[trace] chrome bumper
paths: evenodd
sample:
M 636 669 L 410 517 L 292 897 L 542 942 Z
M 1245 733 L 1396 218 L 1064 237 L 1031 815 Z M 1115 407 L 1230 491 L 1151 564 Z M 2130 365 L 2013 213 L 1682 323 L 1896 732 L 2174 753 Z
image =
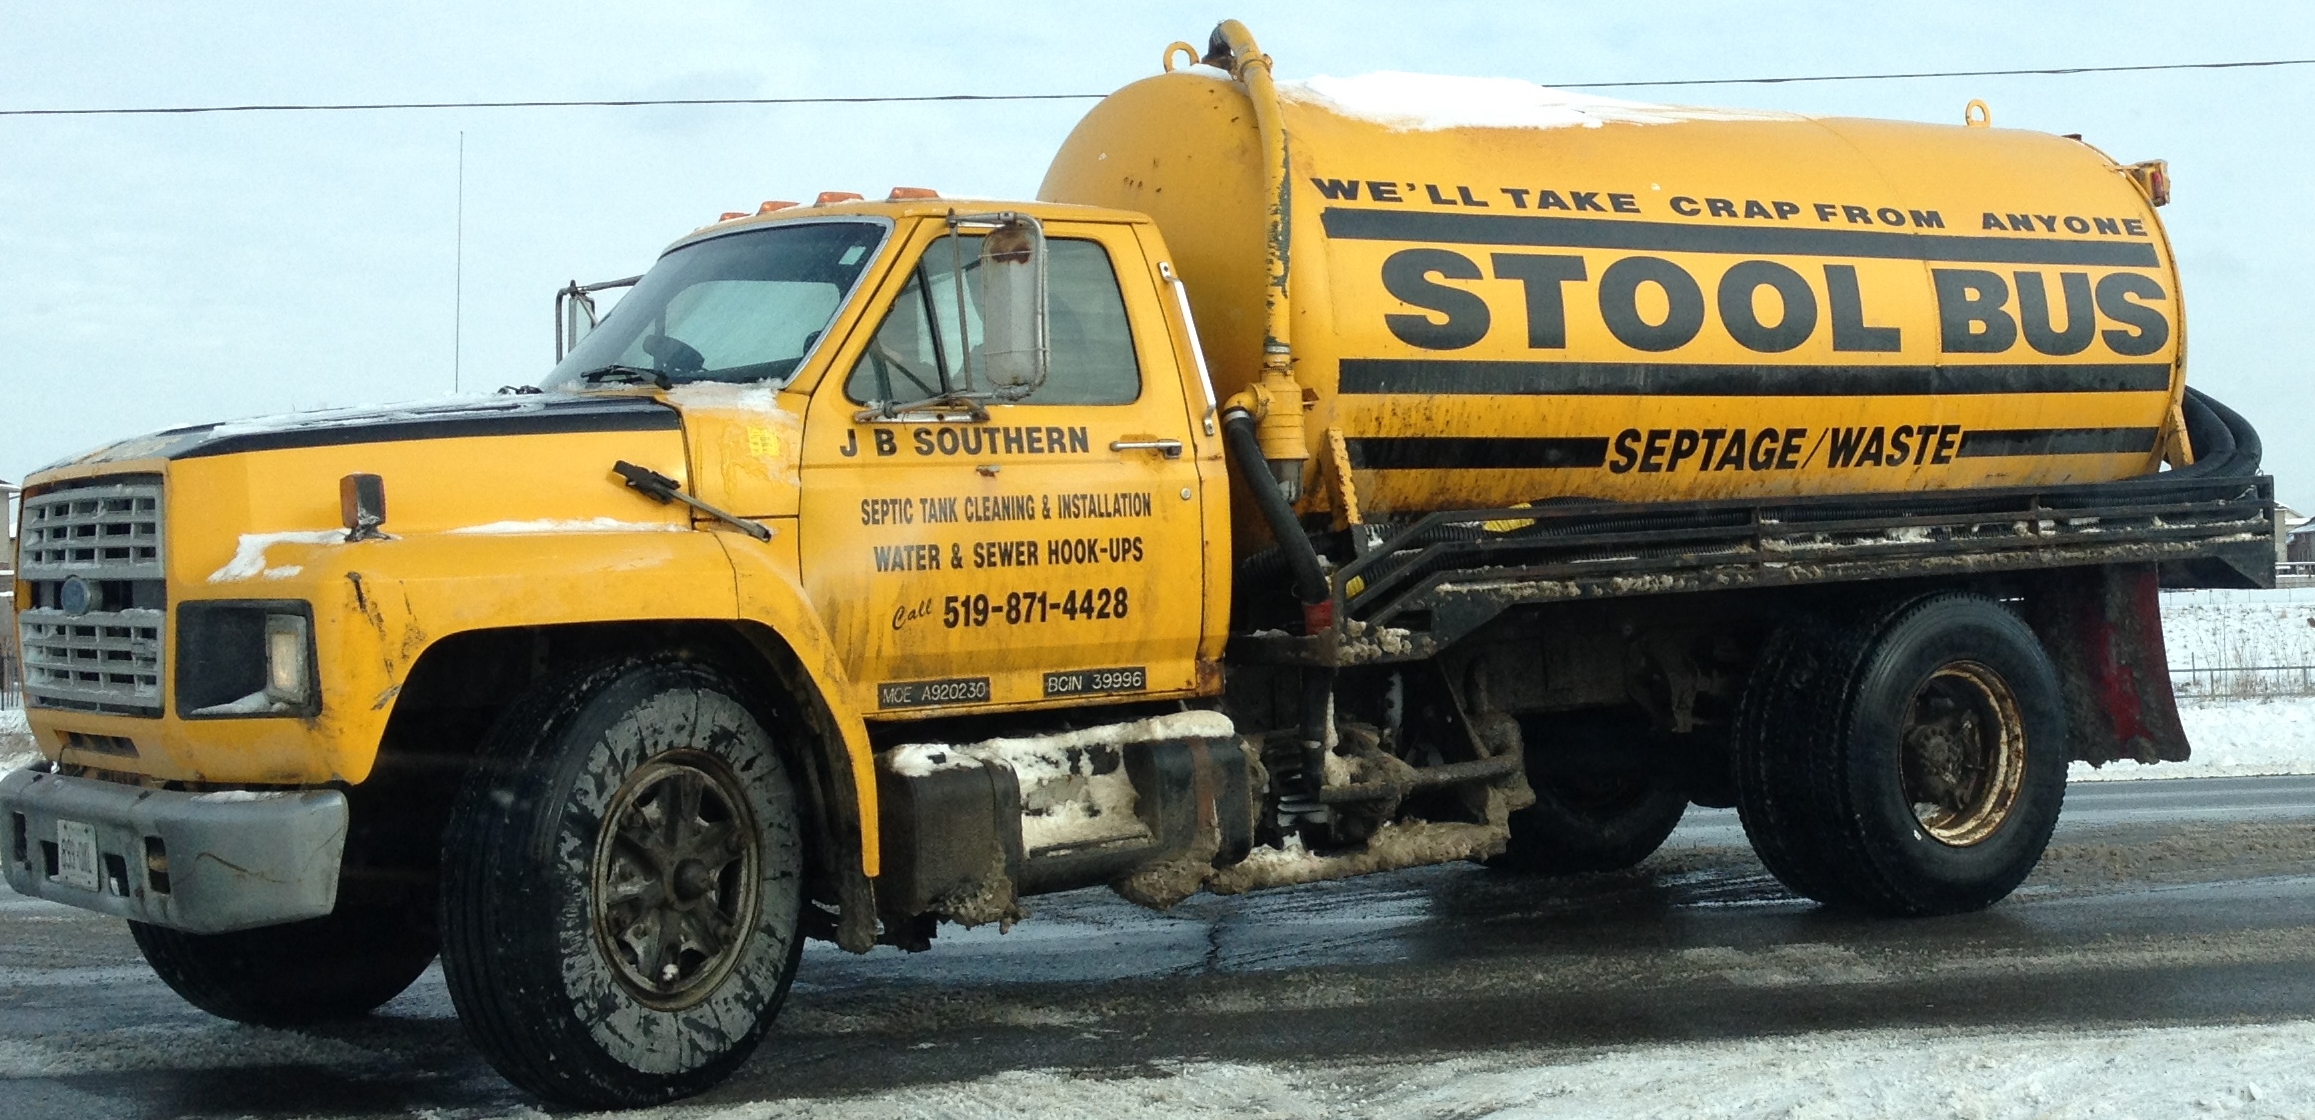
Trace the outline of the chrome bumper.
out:
M 0 826 L 5 826 L 5 879 L 16 892 L 116 916 L 196 933 L 224 932 L 326 916 L 334 907 L 348 821 L 347 799 L 337 791 L 187 793 L 145 789 L 111 782 L 18 770 L 0 778 Z M 75 874 L 66 845 L 77 851 L 90 837 L 94 839 L 93 875 Z

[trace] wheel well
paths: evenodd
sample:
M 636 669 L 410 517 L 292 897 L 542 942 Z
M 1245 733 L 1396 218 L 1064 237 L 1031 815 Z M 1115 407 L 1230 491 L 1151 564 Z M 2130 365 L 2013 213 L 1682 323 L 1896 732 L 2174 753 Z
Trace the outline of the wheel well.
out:
M 874 913 L 860 859 L 860 810 L 842 735 L 792 650 L 776 632 L 759 624 L 706 621 L 584 624 L 479 630 L 450 635 L 426 649 L 397 695 L 370 777 L 347 790 L 352 811 L 340 896 L 350 901 L 422 903 L 430 914 L 443 832 L 451 802 L 470 772 L 483 740 L 506 709 L 533 686 L 580 666 L 637 653 L 673 651 L 711 663 L 732 677 L 790 757 L 805 812 L 810 866 L 807 934 L 834 937 L 831 911 Z

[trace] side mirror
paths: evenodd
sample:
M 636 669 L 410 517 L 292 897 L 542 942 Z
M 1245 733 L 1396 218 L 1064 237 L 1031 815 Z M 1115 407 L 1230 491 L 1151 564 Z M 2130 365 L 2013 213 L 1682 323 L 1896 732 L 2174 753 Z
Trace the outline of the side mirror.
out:
M 983 238 L 980 257 L 981 315 L 984 337 L 982 350 L 991 389 L 1002 399 L 1019 400 L 1032 394 L 1047 381 L 1050 351 L 1047 318 L 1048 253 L 1041 225 L 1034 218 L 1008 214 L 1009 219 Z
M 565 298 L 558 301 L 562 304 L 561 330 L 558 337 L 557 356 L 558 362 L 599 324 L 597 310 L 590 294 L 582 291 L 575 281 L 562 294 Z
M 1017 401 L 1032 395 L 1047 379 L 1049 360 L 1047 317 L 1048 251 L 1041 224 L 1032 216 L 1011 212 L 949 215 L 952 276 L 973 275 L 975 306 L 968 311 L 966 288 L 955 287 L 955 320 L 962 344 L 956 364 L 963 373 L 949 388 L 968 393 L 980 393 L 1000 401 Z M 963 251 L 966 240 L 960 232 L 966 226 L 989 229 L 980 240 L 979 257 L 968 267 Z
M 642 277 L 636 276 L 611 281 L 582 285 L 574 280 L 556 293 L 556 359 L 558 363 L 600 324 L 601 318 L 593 298 L 593 293 L 635 285 Z

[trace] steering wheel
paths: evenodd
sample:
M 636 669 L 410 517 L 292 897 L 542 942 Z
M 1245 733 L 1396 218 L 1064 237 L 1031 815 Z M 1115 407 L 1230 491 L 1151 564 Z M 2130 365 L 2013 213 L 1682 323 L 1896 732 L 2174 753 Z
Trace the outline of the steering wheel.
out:
M 656 361 L 660 370 L 669 374 L 686 375 L 698 373 L 704 369 L 705 358 L 697 349 L 673 337 L 662 334 L 647 337 L 641 340 L 641 348 Z

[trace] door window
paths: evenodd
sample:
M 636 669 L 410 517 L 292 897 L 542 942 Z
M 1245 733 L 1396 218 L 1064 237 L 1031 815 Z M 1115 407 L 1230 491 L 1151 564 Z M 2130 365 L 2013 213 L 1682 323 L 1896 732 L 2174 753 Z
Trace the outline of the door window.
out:
M 965 384 L 966 348 L 972 347 L 979 368 L 979 247 L 952 234 L 936 239 L 926 250 L 846 382 L 847 395 L 856 402 L 910 402 L 984 387 Z M 1140 375 L 1121 290 L 1110 257 L 1099 243 L 1088 240 L 1055 238 L 1048 241 L 1048 336 L 1051 354 L 1047 381 L 1018 404 L 1125 405 L 1140 398 Z

